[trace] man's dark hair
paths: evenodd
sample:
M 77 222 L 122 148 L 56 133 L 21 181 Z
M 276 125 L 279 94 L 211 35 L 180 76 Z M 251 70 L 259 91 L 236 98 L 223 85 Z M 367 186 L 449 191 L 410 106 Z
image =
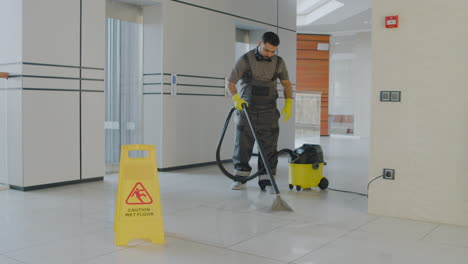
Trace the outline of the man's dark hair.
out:
M 269 43 L 274 46 L 278 46 L 280 44 L 280 40 L 277 34 L 273 32 L 270 31 L 263 34 L 262 39 L 263 43 Z

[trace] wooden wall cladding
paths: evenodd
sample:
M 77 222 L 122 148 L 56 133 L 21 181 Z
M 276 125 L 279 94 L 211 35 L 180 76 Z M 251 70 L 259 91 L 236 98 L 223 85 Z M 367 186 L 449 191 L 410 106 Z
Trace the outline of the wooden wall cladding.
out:
M 324 51 L 317 49 L 319 43 L 328 44 L 329 46 L 330 36 L 326 35 L 297 34 L 297 51 L 296 86 L 297 92 L 306 91 L 312 91 L 321 92 L 321 125 L 320 132 L 322 136 L 329 136 L 328 121 L 329 117 L 328 106 L 329 84 L 329 50 Z

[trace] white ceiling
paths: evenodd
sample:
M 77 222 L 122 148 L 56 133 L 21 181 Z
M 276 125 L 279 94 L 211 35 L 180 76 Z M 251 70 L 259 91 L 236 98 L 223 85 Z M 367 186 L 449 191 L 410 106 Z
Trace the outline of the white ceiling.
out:
M 297 32 L 301 33 L 335 34 L 368 31 L 371 29 L 371 0 L 337 0 L 345 5 L 327 15 L 306 26 L 297 26 Z M 301 3 L 309 1 L 307 0 L 297 0 L 298 7 Z

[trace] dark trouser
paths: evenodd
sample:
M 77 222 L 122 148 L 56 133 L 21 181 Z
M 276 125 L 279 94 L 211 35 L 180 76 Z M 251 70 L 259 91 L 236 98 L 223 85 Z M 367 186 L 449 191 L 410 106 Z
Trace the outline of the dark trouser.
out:
M 272 109 L 258 110 L 250 108 L 248 110 L 258 138 L 261 143 L 265 157 L 269 164 L 272 174 L 275 175 L 278 161 L 277 152 L 277 145 L 279 133 L 279 126 L 278 122 L 280 115 L 276 107 Z M 233 158 L 234 167 L 236 171 L 236 175 L 243 176 L 249 176 L 251 169 L 249 165 L 249 161 L 252 155 L 253 146 L 255 142 L 254 138 L 243 111 L 241 112 L 236 112 L 236 121 L 235 144 Z M 264 166 L 260 156 L 258 158 L 258 170 L 263 170 Z M 266 175 L 266 171 L 261 174 Z M 261 177 L 258 179 L 263 179 L 266 177 Z

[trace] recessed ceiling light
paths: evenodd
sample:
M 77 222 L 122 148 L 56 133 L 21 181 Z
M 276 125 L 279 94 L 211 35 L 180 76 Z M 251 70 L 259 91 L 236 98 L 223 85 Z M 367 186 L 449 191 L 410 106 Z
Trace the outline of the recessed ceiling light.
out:
M 305 15 L 309 13 L 313 10 L 317 8 L 319 5 L 324 3 L 328 1 L 326 0 L 299 0 L 297 3 L 297 15 Z
M 310 24 L 328 14 L 343 6 L 344 6 L 344 4 L 338 1 L 334 0 L 328 0 L 326 3 L 306 15 L 298 15 L 297 18 L 297 26 L 302 26 Z

